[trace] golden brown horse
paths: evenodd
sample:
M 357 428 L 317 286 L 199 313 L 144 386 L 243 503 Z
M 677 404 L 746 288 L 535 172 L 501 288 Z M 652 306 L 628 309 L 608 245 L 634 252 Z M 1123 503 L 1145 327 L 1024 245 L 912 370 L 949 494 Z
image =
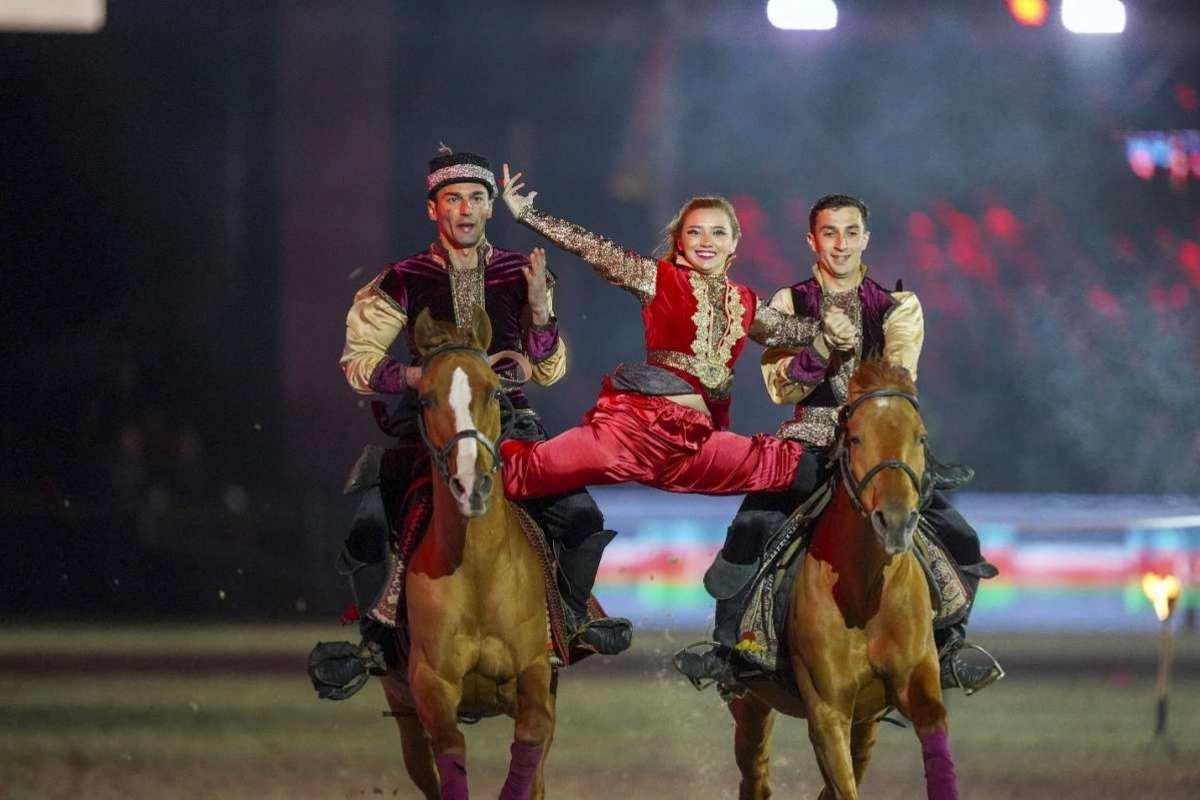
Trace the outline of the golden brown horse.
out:
M 466 750 L 457 715 L 461 711 L 485 715 L 507 712 L 515 721 L 509 773 L 500 797 L 505 800 L 543 797 L 542 765 L 553 734 L 555 712 L 554 679 L 547 649 L 546 597 L 540 563 L 507 500 L 499 490 L 500 382 L 486 358 L 492 328 L 483 310 L 476 307 L 470 332 L 460 333 L 453 324 L 434 322 L 424 310 L 415 322 L 415 344 L 423 359 L 420 395 L 422 433 L 435 466 L 431 525 L 407 566 L 405 589 L 410 644 L 406 676 L 391 674 L 383 679 L 388 702 L 400 728 L 404 759 L 409 775 L 426 798 L 467 799 Z
M 769 798 L 768 760 L 775 711 L 808 719 L 810 739 L 826 785 L 819 798 L 855 799 L 876 737 L 878 720 L 888 708 L 895 708 L 912 721 L 924 755 L 928 798 L 946 800 L 959 797 L 954 768 L 946 743 L 947 719 L 939 679 L 939 662 L 932 631 L 932 606 L 927 580 L 911 548 L 925 485 L 925 429 L 919 413 L 915 386 L 907 372 L 878 360 L 866 361 L 851 380 L 833 456 L 843 472 L 836 492 L 817 522 L 790 596 L 787 642 L 789 659 L 802 702 L 767 680 L 747 680 L 748 693 L 729 704 L 736 724 L 735 755 L 741 773 L 740 796 L 743 800 Z

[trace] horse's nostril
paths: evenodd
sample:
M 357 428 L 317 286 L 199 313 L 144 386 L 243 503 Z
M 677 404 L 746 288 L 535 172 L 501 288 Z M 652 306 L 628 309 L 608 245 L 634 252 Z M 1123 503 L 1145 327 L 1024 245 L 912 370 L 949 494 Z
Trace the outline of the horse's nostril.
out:
M 465 488 L 461 480 L 457 477 L 451 477 L 450 486 L 453 492 L 460 495 L 465 493 Z

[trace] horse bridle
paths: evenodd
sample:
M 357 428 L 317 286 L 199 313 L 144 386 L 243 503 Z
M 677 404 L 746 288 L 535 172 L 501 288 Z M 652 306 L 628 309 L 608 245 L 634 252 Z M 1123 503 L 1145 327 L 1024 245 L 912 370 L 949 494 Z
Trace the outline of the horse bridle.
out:
M 914 394 L 895 389 L 881 389 L 865 393 L 840 409 L 838 417 L 838 430 L 832 456 L 838 463 L 851 503 L 860 515 L 867 516 L 861 494 L 871 480 L 882 471 L 889 469 L 899 469 L 909 477 L 920 498 L 919 507 L 924 508 L 931 497 L 933 486 L 928 474 L 919 478 L 914 469 L 901 459 L 889 459 L 881 462 L 869 469 L 860 482 L 854 478 L 850 462 L 850 449 L 848 441 L 848 421 L 855 411 L 867 400 L 889 397 L 899 397 L 909 402 L 919 414 L 920 403 Z
M 494 475 L 502 468 L 502 459 L 497 444 L 490 439 L 476 428 L 458 431 L 444 446 L 438 447 L 429 439 L 423 413 L 427 410 L 425 403 L 420 401 L 420 412 L 417 416 L 418 429 L 436 470 L 444 482 L 450 483 L 448 463 L 453 450 L 457 443 L 465 439 L 473 439 L 482 446 L 491 456 L 491 467 L 487 474 Z M 469 353 L 481 359 L 492 369 L 493 365 L 488 356 L 482 349 L 468 345 L 458 344 L 447 344 L 429 351 L 422 360 L 422 366 L 427 367 L 436 358 L 450 353 L 459 352 Z M 496 394 L 497 400 L 503 404 L 509 413 L 510 426 L 514 410 L 510 399 L 504 391 L 497 389 Z M 500 439 L 504 440 L 507 430 L 502 428 Z M 500 412 L 503 419 L 505 408 Z

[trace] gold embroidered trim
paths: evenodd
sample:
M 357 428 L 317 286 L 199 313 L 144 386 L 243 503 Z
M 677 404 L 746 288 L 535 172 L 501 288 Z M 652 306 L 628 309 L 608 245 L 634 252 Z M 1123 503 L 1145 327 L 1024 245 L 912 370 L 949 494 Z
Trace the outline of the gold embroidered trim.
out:
M 805 445 L 813 447 L 827 447 L 831 445 L 835 436 L 838 408 L 832 407 L 799 405 L 796 410 L 797 418 L 784 422 L 777 431 L 778 438 L 799 440 Z
M 646 355 L 647 363 L 678 369 L 696 377 L 713 400 L 722 401 L 728 398 L 733 385 L 733 371 L 728 368 L 726 364 L 703 359 L 693 355 L 676 351 L 660 350 L 649 350 Z
M 850 379 L 857 370 L 860 362 L 863 339 L 861 301 L 858 294 L 858 290 L 855 288 L 836 292 L 823 290 L 821 296 L 821 317 L 830 307 L 837 307 L 846 312 L 856 330 L 853 354 L 847 356 L 839 355 L 837 369 L 829 378 L 831 387 L 839 404 L 844 404 L 848 398 L 848 384 Z
M 691 319 L 696 329 L 692 349 L 694 354 L 703 361 L 726 365 L 732 357 L 732 349 L 743 334 L 742 324 L 745 308 L 739 290 L 723 276 L 706 276 L 694 270 L 689 270 L 689 279 L 698 307 Z
M 972 597 L 959 570 L 954 566 L 949 555 L 928 518 L 922 514 L 920 518 L 914 543 L 924 557 L 936 584 L 938 599 L 934 600 L 935 604 L 934 623 L 935 628 L 945 624 L 951 624 L 969 613 Z
M 436 242 L 430 248 L 430 256 L 447 272 L 450 284 L 456 324 L 461 330 L 469 327 L 472 321 L 472 310 L 475 305 L 486 309 L 484 272 L 491 255 L 492 249 L 489 243 L 485 241 L 478 247 L 476 264 L 472 267 L 459 268 L 454 266 L 445 255 L 440 243 Z
M 454 306 L 455 322 L 461 330 L 471 325 L 474 306 L 485 307 L 484 284 L 484 263 L 481 255 L 478 265 L 473 268 L 457 269 L 452 267 L 449 271 L 449 276 Z
M 609 239 L 590 232 L 580 226 L 539 211 L 530 206 L 525 206 L 516 220 L 548 239 L 557 246 L 582 258 L 604 279 L 610 283 L 629 290 L 636 295 L 644 306 L 655 297 L 657 277 L 657 263 L 652 259 L 645 258 L 635 251 L 624 249 Z
M 403 318 L 402 325 L 407 323 L 407 312 L 394 298 L 381 288 L 381 284 L 391 271 L 390 267 L 381 272 L 372 282 L 372 290 L 374 294 L 380 298 L 397 312 Z
M 466 163 L 446 166 L 427 175 L 427 190 L 432 191 L 434 187 L 446 182 L 483 182 L 489 190 L 493 198 L 498 194 L 498 190 L 493 173 L 489 169 L 473 164 Z

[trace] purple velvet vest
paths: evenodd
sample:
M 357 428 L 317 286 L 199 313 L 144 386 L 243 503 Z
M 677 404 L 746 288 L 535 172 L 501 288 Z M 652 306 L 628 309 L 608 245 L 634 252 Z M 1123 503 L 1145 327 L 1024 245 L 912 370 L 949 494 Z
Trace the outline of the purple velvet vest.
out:
M 427 250 L 391 265 L 377 288 L 406 312 L 405 340 L 414 365 L 420 365 L 414 345 L 415 322 L 421 310 L 428 309 L 435 320 L 455 321 L 454 304 L 449 273 L 442 263 Z M 484 306 L 492 327 L 491 353 L 504 350 L 526 353 L 523 324 L 527 297 L 527 284 L 521 268 L 529 264 L 528 257 L 522 253 L 491 247 L 490 257 L 484 271 Z M 528 408 L 528 403 L 521 388 L 513 387 L 506 391 L 515 408 Z M 506 360 L 495 365 L 498 372 L 515 369 L 515 365 Z M 546 278 L 552 286 L 554 278 L 551 272 Z
M 422 309 L 428 309 L 435 320 L 451 321 L 455 319 L 449 272 L 427 251 L 426 251 L 391 265 L 389 272 L 378 285 L 407 314 L 406 341 L 410 353 L 415 353 L 413 338 L 416 319 Z M 527 284 L 521 269 L 530 263 L 526 255 L 493 247 L 484 275 L 485 282 L 484 295 L 485 310 L 491 322 L 493 336 L 489 351 L 510 350 L 524 352 L 523 329 L 523 312 L 527 302 Z
M 864 277 L 858 291 L 862 314 L 862 332 L 863 338 L 862 359 L 883 354 L 884 338 L 883 322 L 887 313 L 895 303 L 890 293 L 871 278 Z M 791 289 L 795 315 L 816 319 L 820 319 L 822 290 L 818 280 L 814 277 L 796 284 Z M 835 407 L 840 405 L 827 378 L 802 400 L 800 405 L 818 407 Z

